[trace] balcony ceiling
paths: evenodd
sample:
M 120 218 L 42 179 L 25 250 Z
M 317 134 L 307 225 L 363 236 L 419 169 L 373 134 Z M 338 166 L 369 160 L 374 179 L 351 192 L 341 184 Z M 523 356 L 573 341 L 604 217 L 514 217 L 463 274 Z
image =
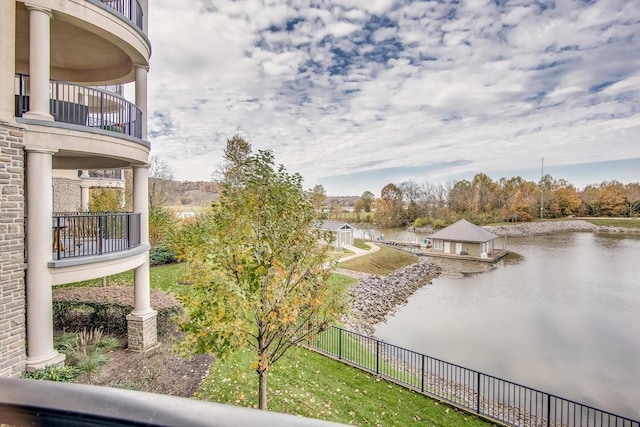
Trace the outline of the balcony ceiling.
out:
M 51 78 L 85 84 L 122 83 L 131 81 L 134 73 L 132 61 L 125 52 L 109 41 L 88 30 L 74 24 L 73 19 L 57 12 L 51 22 Z M 16 21 L 16 73 L 29 74 L 29 13 L 22 3 L 18 3 Z

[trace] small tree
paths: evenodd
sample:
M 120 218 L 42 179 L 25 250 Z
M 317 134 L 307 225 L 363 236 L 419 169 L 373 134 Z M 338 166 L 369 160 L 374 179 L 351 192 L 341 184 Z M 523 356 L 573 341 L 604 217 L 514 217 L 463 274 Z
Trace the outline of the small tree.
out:
M 327 247 L 317 244 L 321 235 L 313 206 L 301 185 L 301 175 L 287 173 L 282 166 L 276 168 L 271 151 L 260 151 L 242 159 L 224 184 L 220 199 L 213 204 L 211 212 L 198 219 L 186 233 L 190 237 L 188 247 L 182 251 L 191 269 L 192 291 L 182 297 L 187 314 L 180 328 L 185 332 L 184 351 L 200 353 L 211 352 L 223 357 L 231 349 L 247 345 L 255 350 L 256 357 L 253 365 L 259 377 L 259 408 L 267 409 L 267 371 L 290 347 L 306 340 L 314 333 L 322 329 L 339 314 L 343 306 L 341 295 L 334 294 L 327 286 L 329 270 L 327 263 Z
M 149 160 L 149 172 L 148 170 L 149 182 L 148 192 L 149 198 L 149 208 L 152 209 L 164 205 L 169 199 L 169 195 L 171 183 L 174 177 L 172 170 L 166 161 L 156 156 L 151 156 Z

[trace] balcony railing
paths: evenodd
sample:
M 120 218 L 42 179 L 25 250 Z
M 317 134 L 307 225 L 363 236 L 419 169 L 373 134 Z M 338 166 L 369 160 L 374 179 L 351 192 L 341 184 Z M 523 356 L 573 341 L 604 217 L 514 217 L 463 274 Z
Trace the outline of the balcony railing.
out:
M 142 112 L 133 104 L 121 96 L 102 89 L 86 87 L 67 82 L 51 80 L 49 89 L 50 97 L 50 112 L 55 121 L 100 129 L 115 133 L 122 134 L 138 138 L 142 138 Z M 15 81 L 15 117 L 22 117 L 24 113 L 29 112 L 30 92 L 29 75 L 17 74 Z
M 123 179 L 123 169 L 109 169 L 107 170 L 88 170 L 88 174 L 90 178 L 114 179 Z M 78 170 L 78 177 L 82 177 L 83 170 Z
M 144 30 L 143 25 L 143 13 L 142 8 L 138 0 L 101 0 L 105 5 L 117 11 L 141 30 Z
M 123 251 L 134 248 L 140 245 L 141 213 L 119 212 L 105 212 L 99 213 L 85 212 L 73 213 L 54 213 L 52 224 L 54 259 L 59 260 L 69 258 L 98 255 Z

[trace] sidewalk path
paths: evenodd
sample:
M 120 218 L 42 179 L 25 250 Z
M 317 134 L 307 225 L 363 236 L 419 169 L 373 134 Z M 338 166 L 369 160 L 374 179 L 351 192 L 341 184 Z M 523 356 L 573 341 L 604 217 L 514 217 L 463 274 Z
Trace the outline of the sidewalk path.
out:
M 343 245 L 344 248 L 350 251 L 355 253 L 354 254 L 339 259 L 338 262 L 339 263 L 352 259 L 365 255 L 370 254 L 376 252 L 380 249 L 379 246 L 369 242 L 364 243 L 371 248 L 369 250 L 365 250 L 349 245 Z

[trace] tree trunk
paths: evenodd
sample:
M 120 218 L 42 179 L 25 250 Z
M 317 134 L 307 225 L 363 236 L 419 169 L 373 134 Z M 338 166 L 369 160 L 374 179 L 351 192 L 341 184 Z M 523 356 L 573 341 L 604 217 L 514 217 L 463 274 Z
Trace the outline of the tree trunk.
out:
M 262 370 L 258 372 L 259 376 L 259 409 L 267 410 L 267 370 Z

